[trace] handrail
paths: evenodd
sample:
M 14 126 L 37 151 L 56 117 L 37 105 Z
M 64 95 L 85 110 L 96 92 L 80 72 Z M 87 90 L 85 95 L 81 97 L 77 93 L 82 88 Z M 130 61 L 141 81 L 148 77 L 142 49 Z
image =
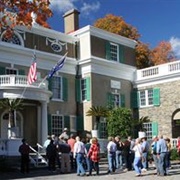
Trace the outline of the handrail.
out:
M 36 154 L 36 159 L 33 159 L 30 155 L 30 158 L 33 162 L 36 167 L 38 167 L 39 163 L 38 159 L 41 158 L 46 165 L 48 164 L 45 158 L 37 151 L 33 148 L 34 147 L 29 146 L 32 151 Z

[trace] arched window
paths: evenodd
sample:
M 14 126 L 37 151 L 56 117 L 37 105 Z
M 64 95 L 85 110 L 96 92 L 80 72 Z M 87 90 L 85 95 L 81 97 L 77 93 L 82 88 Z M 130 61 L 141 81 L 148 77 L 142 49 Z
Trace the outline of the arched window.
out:
M 1 41 L 7 42 L 12 44 L 21 45 L 19 46 L 24 46 L 24 42 L 21 36 L 18 32 L 14 31 L 14 32 L 11 38 L 7 38 L 5 35 L 6 32 L 4 31 L 1 36 Z

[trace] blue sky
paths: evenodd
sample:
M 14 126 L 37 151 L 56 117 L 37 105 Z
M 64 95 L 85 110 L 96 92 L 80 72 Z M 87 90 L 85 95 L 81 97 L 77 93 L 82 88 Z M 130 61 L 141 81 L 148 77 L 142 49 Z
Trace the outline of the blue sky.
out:
M 79 17 L 80 23 L 80 28 L 81 28 L 87 25 L 92 25 L 97 19 L 105 17 L 106 14 L 111 14 L 122 17 L 126 23 L 130 24 L 135 27 L 136 27 L 141 36 L 140 40 L 144 43 L 150 44 L 151 49 L 155 47 L 162 41 L 170 41 L 176 55 L 180 57 L 180 0 L 51 0 L 51 8 L 54 14 L 54 16 L 48 20 L 49 23 L 52 28 L 59 31 L 64 32 L 63 14 L 69 10 L 75 8 L 81 12 Z

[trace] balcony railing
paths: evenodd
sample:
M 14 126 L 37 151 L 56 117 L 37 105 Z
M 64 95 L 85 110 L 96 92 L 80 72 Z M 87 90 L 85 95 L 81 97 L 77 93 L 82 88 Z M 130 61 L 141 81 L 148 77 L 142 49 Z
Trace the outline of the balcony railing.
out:
M 149 78 L 161 76 L 171 74 L 180 72 L 180 61 L 174 61 L 176 62 L 168 63 L 164 64 L 148 68 L 140 70 L 137 70 L 137 78 L 136 80 L 148 79 Z
M 30 85 L 27 82 L 27 76 L 19 75 L 0 75 L 0 87 L 3 86 L 9 86 L 24 87 L 28 86 L 29 87 L 35 87 L 35 88 L 39 87 L 39 88 L 48 90 L 48 81 L 46 80 L 39 79 L 35 82 Z

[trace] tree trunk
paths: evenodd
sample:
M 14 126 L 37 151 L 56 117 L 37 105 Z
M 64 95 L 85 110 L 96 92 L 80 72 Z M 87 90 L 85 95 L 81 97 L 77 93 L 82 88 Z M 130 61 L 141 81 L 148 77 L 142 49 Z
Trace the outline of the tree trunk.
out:
M 98 130 L 99 129 L 100 117 L 97 116 L 95 119 L 94 128 L 94 130 Z
M 14 127 L 15 127 L 15 123 L 14 114 L 14 110 L 10 110 L 9 113 L 9 119 L 11 128 Z

